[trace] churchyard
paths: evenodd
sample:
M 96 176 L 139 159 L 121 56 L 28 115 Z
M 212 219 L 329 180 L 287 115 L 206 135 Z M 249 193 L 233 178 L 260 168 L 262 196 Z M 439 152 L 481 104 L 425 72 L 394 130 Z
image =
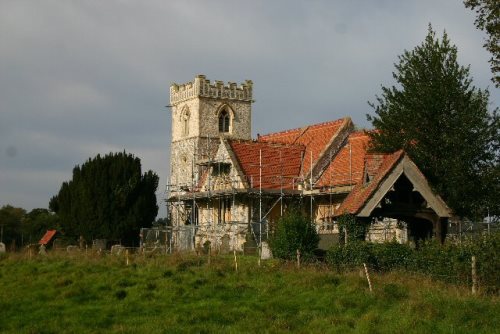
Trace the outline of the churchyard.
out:
M 420 274 L 413 274 L 394 271 L 389 273 L 371 272 L 372 293 L 361 268 L 340 273 L 324 263 L 303 264 L 298 268 L 297 263 L 274 260 L 259 261 L 255 256 L 173 254 L 149 256 L 124 251 L 117 255 L 101 252 L 62 252 L 50 251 L 44 256 L 30 252 L 0 254 L 0 333 L 254 333 L 258 332 L 281 333 L 291 332 L 306 333 L 492 333 L 500 329 L 500 307 L 497 295 L 478 293 L 473 296 L 469 286 L 446 283 Z

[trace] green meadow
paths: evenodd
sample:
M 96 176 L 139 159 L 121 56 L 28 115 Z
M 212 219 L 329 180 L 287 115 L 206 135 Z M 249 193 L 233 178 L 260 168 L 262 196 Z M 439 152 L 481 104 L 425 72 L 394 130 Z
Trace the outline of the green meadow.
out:
M 369 291 L 366 279 L 359 271 L 340 274 L 323 264 L 304 265 L 297 269 L 294 264 L 275 261 L 263 261 L 260 267 L 256 258 L 251 256 L 239 257 L 236 272 L 232 256 L 213 257 L 189 255 L 172 255 L 147 258 L 138 255 L 130 257 L 128 266 L 124 256 L 78 254 L 74 255 L 54 254 L 29 258 L 25 253 L 0 257 L 0 333 L 289 333 L 498 333 L 500 328 L 500 307 L 497 296 L 487 295 L 472 296 L 469 287 L 451 285 L 431 280 L 426 277 L 394 272 L 387 274 L 372 273 L 373 292 Z

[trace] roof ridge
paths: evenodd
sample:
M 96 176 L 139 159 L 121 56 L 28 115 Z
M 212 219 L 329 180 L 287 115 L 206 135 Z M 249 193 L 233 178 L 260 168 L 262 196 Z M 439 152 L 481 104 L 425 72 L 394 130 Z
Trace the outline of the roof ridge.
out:
M 227 140 L 229 144 L 236 143 L 249 144 L 253 144 L 264 145 L 272 147 L 286 147 L 305 148 L 305 145 L 301 144 L 293 143 L 288 143 L 269 141 L 265 141 L 245 140 L 239 140 L 235 139 L 237 140 Z
M 307 129 L 319 126 L 331 124 L 344 121 L 344 120 L 349 117 L 346 117 L 338 119 L 335 120 L 312 124 L 301 127 L 290 129 L 282 130 L 282 131 L 267 133 L 269 134 L 260 135 L 259 138 L 270 136 L 279 135 L 288 133 L 301 130 L 305 128 Z

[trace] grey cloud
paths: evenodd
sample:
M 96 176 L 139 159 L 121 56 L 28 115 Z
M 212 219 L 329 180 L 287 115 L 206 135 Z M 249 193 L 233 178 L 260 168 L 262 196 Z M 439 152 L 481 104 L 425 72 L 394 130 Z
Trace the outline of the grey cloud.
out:
M 72 167 L 99 153 L 125 150 L 141 158 L 144 169 L 152 169 L 160 175 L 159 195 L 163 193 L 167 181 L 170 132 L 170 112 L 167 108 L 169 83 L 190 81 L 197 74 L 206 74 L 209 79 L 241 82 L 246 79 L 254 80 L 256 102 L 253 111 L 253 133 L 264 133 L 349 116 L 360 126 L 368 126 L 364 114 L 371 112 L 366 102 L 380 93 L 380 85 L 392 84 L 393 64 L 405 49 L 411 49 L 424 39 L 429 21 L 440 34 L 444 28 L 458 48 L 461 64 L 470 64 L 476 86 L 491 86 L 487 54 L 482 47 L 482 33 L 473 28 L 474 15 L 458 1 L 311 1 L 151 1 L 147 2 L 109 1 L 6 1 L 0 2 L 0 164 L 0 206 L 9 203 L 29 209 L 40 206 L 45 207 L 62 182 L 70 178 Z M 490 87 L 494 106 L 500 101 L 499 91 Z

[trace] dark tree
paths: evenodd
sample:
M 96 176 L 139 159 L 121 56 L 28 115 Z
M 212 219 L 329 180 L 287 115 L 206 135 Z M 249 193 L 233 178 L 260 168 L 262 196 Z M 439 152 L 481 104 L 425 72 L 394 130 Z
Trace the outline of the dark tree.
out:
M 3 243 L 9 247 L 13 247 L 20 246 L 22 242 L 22 222 L 26 213 L 24 209 L 11 206 L 12 205 L 6 205 L 0 208 L 0 232 Z
M 115 154 L 111 153 L 103 157 L 99 155 L 80 166 L 76 166 L 73 170 L 73 177 L 71 181 L 63 183 L 58 194 L 51 199 L 49 207 L 59 215 L 61 225 L 67 235 L 77 238 L 81 235 L 87 240 L 102 238 L 119 241 L 125 244 L 132 244 L 138 239 L 140 227 L 150 227 L 158 211 L 155 192 L 158 186 L 159 177 L 151 171 L 141 174 L 141 164 L 140 159 L 124 152 Z
M 48 230 L 60 230 L 59 219 L 57 215 L 44 208 L 35 208 L 25 215 L 22 224 L 22 232 L 24 236 L 24 243 L 37 243 L 45 233 Z
M 278 220 L 275 230 L 272 234 L 269 243 L 271 249 L 274 257 L 289 260 L 296 258 L 296 251 L 299 250 L 304 259 L 312 258 L 314 250 L 316 249 L 319 241 L 319 237 L 314 226 L 307 217 L 303 215 L 297 210 L 292 210 Z
M 490 60 L 491 70 L 493 74 L 492 80 L 497 88 L 500 87 L 500 8 L 500 4 L 499 0 L 465 0 L 464 3 L 466 7 L 476 12 L 477 16 L 475 22 L 475 26 L 488 34 L 488 38 L 483 46 L 492 54 L 492 58 Z
M 460 66 L 457 61 L 457 48 L 451 44 L 445 32 L 441 40 L 435 37 L 435 33 L 429 24 L 429 30 L 424 42 L 411 51 L 405 51 L 399 58 L 399 63 L 395 65 L 396 71 L 392 74 L 398 85 L 390 87 L 382 87 L 382 95 L 377 97 L 377 103 L 369 103 L 375 110 L 375 116 L 366 115 L 377 130 L 371 133 L 373 149 L 388 152 L 403 148 L 420 168 L 437 191 L 458 215 L 470 217 L 484 215 L 487 207 L 499 207 L 494 197 L 498 198 L 498 182 L 492 184 L 493 180 L 498 179 L 500 124 L 497 109 L 489 114 L 489 91 L 475 88 L 469 73 L 469 67 Z

